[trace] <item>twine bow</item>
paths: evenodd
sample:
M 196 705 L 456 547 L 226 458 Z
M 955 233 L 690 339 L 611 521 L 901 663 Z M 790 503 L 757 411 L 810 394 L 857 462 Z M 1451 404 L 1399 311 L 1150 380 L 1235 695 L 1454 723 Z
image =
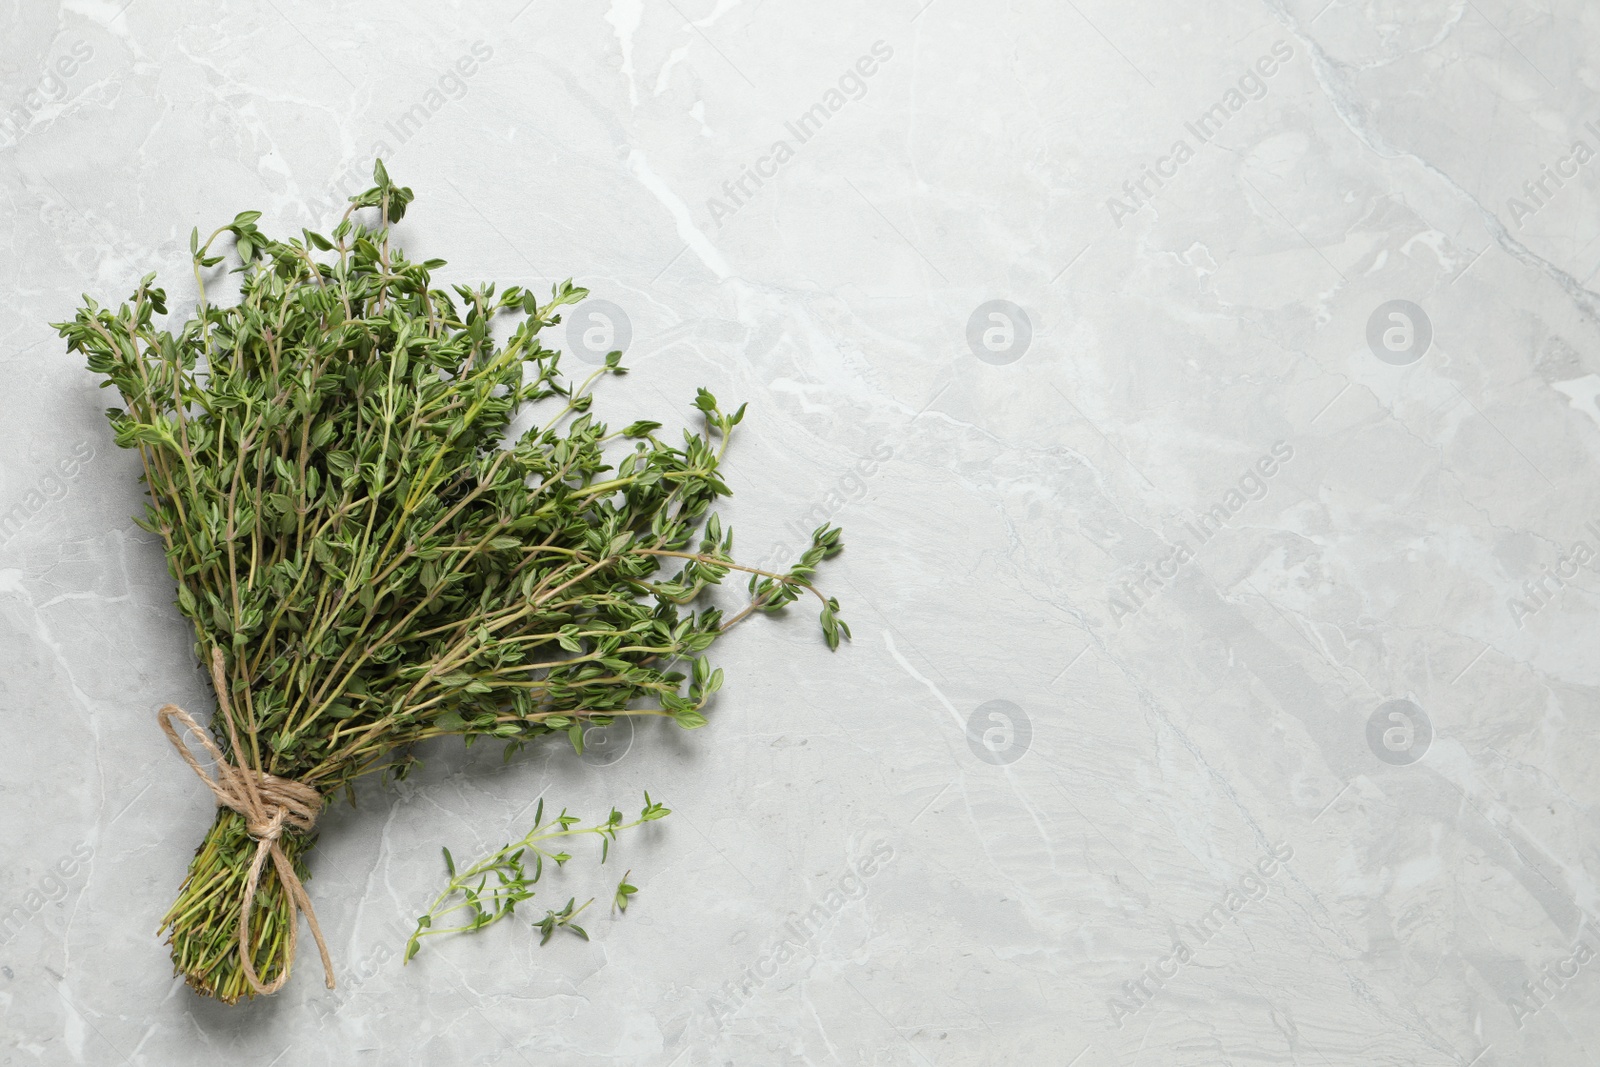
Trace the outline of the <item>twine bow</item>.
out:
M 319 950 L 328 989 L 335 988 L 332 961 L 308 895 L 279 842 L 285 828 L 307 833 L 314 828 L 322 803 L 322 795 L 311 786 L 263 772 L 247 770 L 228 701 L 228 687 L 221 649 L 213 649 L 211 671 L 220 711 L 226 723 L 235 758 L 231 763 L 190 714 L 175 705 L 167 704 L 158 711 L 160 726 L 185 762 L 213 792 L 219 804 L 244 816 L 247 834 L 257 843 L 241 904 L 239 946 L 242 971 L 251 988 L 258 994 L 274 994 L 287 982 L 296 947 L 298 913 L 304 913 Z M 249 945 L 249 919 L 266 859 L 271 859 L 291 905 L 286 963 L 272 983 L 263 984 L 255 970 Z M 172 718 L 178 718 L 215 760 L 215 775 L 206 773 L 173 724 Z

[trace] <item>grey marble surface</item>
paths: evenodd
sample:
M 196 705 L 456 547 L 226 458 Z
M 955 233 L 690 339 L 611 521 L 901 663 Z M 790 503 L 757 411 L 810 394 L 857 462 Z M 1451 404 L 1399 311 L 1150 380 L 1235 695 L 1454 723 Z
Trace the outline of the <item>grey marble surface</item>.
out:
M 738 0 L 248 5 L 79 0 L 0 11 L 0 715 L 0 1064 L 539 1064 L 1574 1065 L 1600 1062 L 1600 851 L 1595 840 L 1599 513 L 1600 9 L 1581 0 L 896 2 Z M 197 998 L 175 978 L 155 928 L 210 817 L 209 798 L 155 728 L 157 705 L 207 703 L 157 544 L 135 527 L 137 459 L 112 446 L 94 380 L 49 330 L 86 293 L 115 302 L 153 270 L 186 309 L 187 233 L 257 208 L 270 229 L 325 226 L 380 153 L 419 197 L 401 230 L 413 256 L 450 259 L 446 280 L 546 285 L 569 274 L 595 293 L 584 326 L 623 337 L 634 373 L 601 393 L 606 419 L 686 414 L 696 385 L 751 408 L 731 456 L 732 519 L 747 557 L 775 561 L 824 518 L 845 526 L 849 549 L 824 575 L 856 637 L 829 655 L 807 614 L 742 629 L 718 649 L 729 679 L 703 732 L 639 731 L 600 761 L 549 746 L 502 766 L 495 750 L 441 745 L 403 788 L 375 784 L 327 816 L 310 889 L 339 968 L 331 994 L 308 956 L 279 996 L 233 1009 Z M 648 789 L 676 812 L 600 867 L 574 862 L 557 891 L 604 895 L 625 866 L 641 889 L 631 910 L 543 948 L 525 921 L 444 943 L 401 969 L 400 942 L 440 881 L 438 845 L 475 854 L 525 830 L 534 798 L 597 814 Z

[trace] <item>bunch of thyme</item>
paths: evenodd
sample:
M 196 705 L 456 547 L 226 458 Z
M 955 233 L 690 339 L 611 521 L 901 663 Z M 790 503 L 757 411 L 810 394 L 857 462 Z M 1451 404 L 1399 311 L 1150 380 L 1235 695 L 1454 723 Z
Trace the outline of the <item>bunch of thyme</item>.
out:
M 149 274 L 115 311 L 89 298 L 59 333 L 123 399 L 108 415 L 118 444 L 140 454 L 149 500 L 141 525 L 160 537 L 202 663 L 221 650 L 228 690 L 210 730 L 236 765 L 314 787 L 325 800 L 368 771 L 408 772 L 415 743 L 446 735 L 501 738 L 511 751 L 536 738 L 563 732 L 581 752 L 583 728 L 624 715 L 664 716 L 693 729 L 723 678 L 700 655 L 730 626 L 754 612 L 772 612 L 810 592 L 818 597 L 828 647 L 849 635 L 833 601 L 810 584 L 816 565 L 841 550 L 840 531 L 822 526 L 794 569 L 782 574 L 739 565 L 732 557 L 732 536 L 708 508 L 729 491 L 718 470 L 744 407 L 727 414 L 703 388 L 695 399 L 704 427 L 672 445 L 646 420 L 612 431 L 590 414 L 596 379 L 624 372 L 618 352 L 580 382 L 569 381 L 539 335 L 587 293 L 567 280 L 543 303 L 520 286 L 432 288 L 439 261 L 410 262 L 390 236 L 414 196 L 376 165 L 374 186 L 356 197 L 328 235 L 270 238 L 248 211 L 190 247 L 200 298 L 195 313 L 174 330 L 161 326 L 167 298 Z M 248 945 L 240 946 L 240 919 L 253 842 L 239 813 L 221 807 L 164 922 L 176 968 L 195 989 L 231 1003 L 256 991 L 239 966 L 246 951 L 263 982 L 287 975 L 292 962 L 290 894 L 269 864 L 249 911 Z M 204 282 L 225 256 L 212 248 L 229 236 L 239 263 L 241 296 L 229 307 L 207 301 Z M 733 571 L 749 574 L 750 603 L 731 618 L 693 601 Z M 315 832 L 285 834 L 280 845 L 302 879 Z M 549 416 L 508 442 L 512 416 L 531 403 Z M 502 345 L 490 329 L 500 319 L 517 320 Z M 240 744 L 231 749 L 224 705 Z

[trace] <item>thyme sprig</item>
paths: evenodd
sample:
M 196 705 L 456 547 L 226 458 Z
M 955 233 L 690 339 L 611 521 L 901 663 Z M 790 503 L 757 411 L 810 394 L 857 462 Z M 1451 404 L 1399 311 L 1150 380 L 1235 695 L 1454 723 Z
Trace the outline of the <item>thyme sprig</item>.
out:
M 447 847 L 442 850 L 449 881 L 417 922 L 417 927 L 408 940 L 402 962 L 415 956 L 424 937 L 479 930 L 514 914 L 517 903 L 533 898 L 547 859 L 562 868 L 572 857 L 570 853 L 548 847 L 549 842 L 586 835 L 600 836 L 602 843 L 600 863 L 604 864 L 618 833 L 666 817 L 671 810 L 649 798 L 648 791 L 639 817 L 626 823 L 621 812 L 613 807 L 606 821 L 583 827 L 581 818 L 564 810 L 547 823 L 543 820 L 544 802 L 540 799 L 532 828 L 521 840 L 506 845 L 459 871 Z M 533 924 L 543 931 L 541 944 L 547 943 L 556 928 L 566 928 L 588 940 L 587 932 L 572 922 L 592 900 L 574 909 L 575 896 L 562 909 L 547 911 L 545 918 Z M 637 892 L 625 875 L 617 890 L 616 903 L 625 911 L 627 897 Z M 461 911 L 468 912 L 465 921 L 447 927 L 439 922 Z

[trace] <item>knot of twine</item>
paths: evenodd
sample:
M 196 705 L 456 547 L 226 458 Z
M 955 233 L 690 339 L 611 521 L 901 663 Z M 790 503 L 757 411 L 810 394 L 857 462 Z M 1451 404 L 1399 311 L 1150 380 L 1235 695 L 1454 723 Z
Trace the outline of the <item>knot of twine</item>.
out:
M 235 759 L 231 763 L 191 715 L 175 705 L 167 704 L 158 711 L 160 726 L 185 762 L 212 791 L 219 805 L 243 815 L 247 833 L 257 844 L 244 890 L 239 925 L 239 954 L 243 973 L 251 988 L 258 994 L 274 994 L 287 982 L 295 953 L 299 912 L 305 915 L 321 956 L 327 988 L 335 988 L 332 961 L 308 895 L 279 841 L 286 828 L 306 833 L 313 829 L 322 805 L 322 794 L 309 785 L 247 768 L 229 705 L 227 681 L 221 649 L 213 649 L 211 671 L 220 712 L 226 723 Z M 287 956 L 281 971 L 271 983 L 262 983 L 253 965 L 249 941 L 250 915 L 265 864 L 270 857 L 290 903 Z M 208 775 L 171 722 L 176 717 L 215 760 L 215 773 Z

